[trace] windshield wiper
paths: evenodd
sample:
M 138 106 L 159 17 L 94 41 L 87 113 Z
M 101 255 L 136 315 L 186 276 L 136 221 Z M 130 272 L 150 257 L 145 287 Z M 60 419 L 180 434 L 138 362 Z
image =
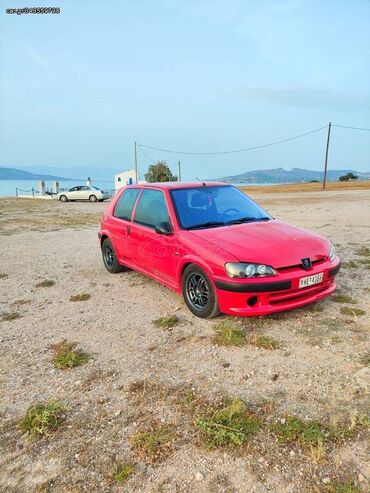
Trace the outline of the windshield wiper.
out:
M 226 223 L 218 221 L 209 221 L 209 222 L 197 224 L 186 228 L 188 230 L 205 228 L 210 227 L 225 226 Z
M 228 221 L 226 224 L 228 225 L 245 223 L 248 222 L 253 222 L 270 220 L 270 218 L 266 216 L 266 217 L 257 218 L 255 217 L 244 217 L 237 219 Z

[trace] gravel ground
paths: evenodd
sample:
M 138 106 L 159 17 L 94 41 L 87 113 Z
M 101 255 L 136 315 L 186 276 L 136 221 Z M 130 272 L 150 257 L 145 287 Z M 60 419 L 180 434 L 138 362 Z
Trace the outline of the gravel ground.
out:
M 217 402 L 225 395 L 242 398 L 269 423 L 290 415 L 326 423 L 345 423 L 367 412 L 370 370 L 363 358 L 369 354 L 370 269 L 359 249 L 370 245 L 370 191 L 256 194 L 255 199 L 276 217 L 328 236 L 334 243 L 345 266 L 337 277 L 339 290 L 357 300 L 355 305 L 338 303 L 331 298 L 309 307 L 273 316 L 239 320 L 247 335 L 255 333 L 270 336 L 280 343 L 279 348 L 269 351 L 248 344 L 242 347 L 219 347 L 213 342 L 214 326 L 226 316 L 212 321 L 196 319 L 187 309 L 181 298 L 164 287 L 132 271 L 111 276 L 103 267 L 97 236 L 98 214 L 105 204 L 73 203 L 63 204 L 28 200 L 0 199 L 0 314 L 18 314 L 19 318 L 0 321 L 0 419 L 1 425 L 0 492 L 71 492 L 222 493 L 345 492 L 368 491 L 370 475 L 366 431 L 361 429 L 350 438 L 328 446 L 323 458 L 319 461 L 299 445 L 280 445 L 266 427 L 247 446 L 240 449 L 206 449 L 196 433 L 184 397 L 190 389 L 200 399 Z M 19 432 L 17 424 L 30 404 L 59 399 L 66 407 L 62 424 L 51 436 L 31 441 Z M 170 424 L 175 431 L 171 446 L 157 462 L 149 461 L 133 449 L 130 437 L 154 423 Z M 63 339 L 76 342 L 92 357 L 86 365 L 61 371 L 53 366 L 51 345 Z M 112 476 L 117 463 L 134 463 L 134 471 L 123 488 Z M 180 322 L 169 331 L 156 327 L 152 321 L 166 315 L 176 315 Z M 334 481 L 352 483 L 354 490 L 328 490 Z M 342 315 L 340 309 L 353 306 L 364 311 L 364 315 Z M 69 297 L 83 293 L 92 295 L 86 301 L 72 302 Z M 55 281 L 51 287 L 35 287 L 45 279 Z

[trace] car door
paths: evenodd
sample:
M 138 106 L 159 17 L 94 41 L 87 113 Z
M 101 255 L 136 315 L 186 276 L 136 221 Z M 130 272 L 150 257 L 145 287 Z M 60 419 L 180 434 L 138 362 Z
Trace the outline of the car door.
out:
M 118 259 L 123 263 L 128 262 L 129 264 L 132 260 L 130 252 L 129 237 L 130 233 L 132 212 L 137 198 L 140 192 L 141 188 L 132 188 L 125 190 L 119 198 L 116 204 L 112 215 L 110 218 L 109 231 L 110 229 L 110 238 L 113 244 Z
M 167 223 L 170 229 L 172 229 L 166 198 L 163 191 L 154 189 L 144 188 L 138 200 L 134 213 L 134 218 L 131 226 L 130 237 L 130 245 L 131 257 L 138 268 L 169 285 L 175 287 L 177 283 L 176 280 L 176 269 L 178 258 L 175 254 L 177 241 L 176 234 L 160 234 L 155 231 L 155 227 L 160 223 Z
M 92 189 L 88 186 L 81 186 L 78 194 L 78 198 L 82 200 L 88 200 L 91 194 L 93 194 Z
M 80 187 L 78 186 L 74 186 L 76 187 L 73 187 L 66 192 L 66 197 L 67 195 L 68 200 L 76 200 L 78 199 L 79 191 Z

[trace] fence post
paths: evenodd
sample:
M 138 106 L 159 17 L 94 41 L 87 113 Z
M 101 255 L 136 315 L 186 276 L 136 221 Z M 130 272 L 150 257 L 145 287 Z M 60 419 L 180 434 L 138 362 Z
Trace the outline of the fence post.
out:
M 34 188 L 32 186 L 32 194 L 34 198 Z
M 16 187 L 16 196 L 18 199 L 18 187 Z

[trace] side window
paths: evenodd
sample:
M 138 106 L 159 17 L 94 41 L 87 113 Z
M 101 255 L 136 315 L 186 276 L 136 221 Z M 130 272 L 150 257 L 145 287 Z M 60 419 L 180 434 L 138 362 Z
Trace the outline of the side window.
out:
M 71 192 L 79 190 L 78 189 L 78 187 L 74 187 L 69 190 Z
M 134 222 L 153 228 L 160 222 L 169 222 L 168 210 L 163 192 L 158 190 L 144 189 L 140 197 L 135 213 Z
M 130 220 L 133 207 L 140 191 L 139 187 L 134 189 L 129 189 L 124 192 L 119 199 L 115 207 L 114 216 L 121 219 Z

